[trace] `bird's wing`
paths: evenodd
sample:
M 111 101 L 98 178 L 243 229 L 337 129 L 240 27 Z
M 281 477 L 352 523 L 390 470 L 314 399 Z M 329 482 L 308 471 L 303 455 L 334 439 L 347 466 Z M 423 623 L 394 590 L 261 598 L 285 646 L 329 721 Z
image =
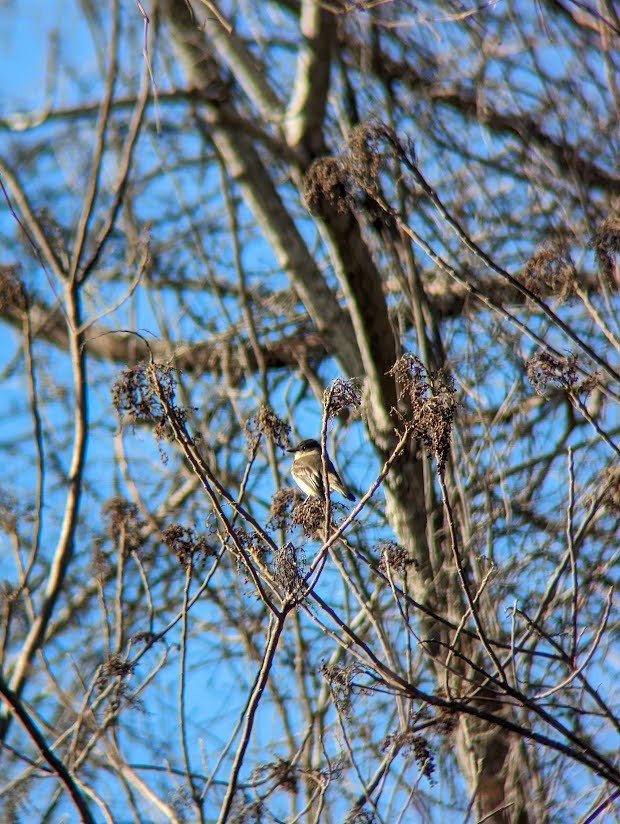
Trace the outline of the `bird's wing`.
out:
M 330 487 L 341 494 L 350 501 L 356 501 L 355 497 L 347 488 L 330 459 L 328 461 L 328 468 Z
M 345 489 L 345 486 L 331 459 L 327 458 L 327 469 L 329 477 L 330 482 L 338 492 L 341 489 Z
M 324 492 L 322 479 L 321 475 L 317 474 L 314 470 L 303 463 L 299 464 L 295 464 L 292 469 L 292 475 L 304 492 L 310 495 L 320 498 L 324 498 Z

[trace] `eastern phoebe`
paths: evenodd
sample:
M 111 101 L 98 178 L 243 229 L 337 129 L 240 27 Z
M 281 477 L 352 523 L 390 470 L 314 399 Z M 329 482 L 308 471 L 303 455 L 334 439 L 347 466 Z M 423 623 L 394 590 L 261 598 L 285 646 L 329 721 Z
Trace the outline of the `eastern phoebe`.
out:
M 325 496 L 324 492 L 321 447 L 318 441 L 311 439 L 305 439 L 297 446 L 286 450 L 296 454 L 291 468 L 292 478 L 306 495 L 324 500 Z M 330 490 L 335 490 L 350 501 L 356 501 L 355 496 L 347 489 L 330 459 L 326 453 L 325 459 Z

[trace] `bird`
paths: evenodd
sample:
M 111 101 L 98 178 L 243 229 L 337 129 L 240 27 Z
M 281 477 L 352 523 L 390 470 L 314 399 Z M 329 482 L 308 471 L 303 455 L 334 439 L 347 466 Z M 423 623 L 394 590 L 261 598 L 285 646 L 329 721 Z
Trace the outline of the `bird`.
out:
M 291 468 L 292 477 L 296 483 L 307 496 L 325 500 L 323 477 L 323 469 L 320 443 L 313 439 L 304 439 L 296 446 L 285 451 L 296 454 Z M 350 501 L 356 501 L 355 497 L 346 487 L 339 475 L 328 455 L 326 453 L 325 460 L 330 490 L 334 490 Z

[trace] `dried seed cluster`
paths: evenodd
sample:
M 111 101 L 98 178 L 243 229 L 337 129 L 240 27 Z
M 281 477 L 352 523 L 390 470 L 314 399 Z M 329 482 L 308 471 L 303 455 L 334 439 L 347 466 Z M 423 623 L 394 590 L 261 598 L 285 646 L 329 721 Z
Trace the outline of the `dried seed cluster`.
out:
M 10 308 L 16 308 L 21 310 L 25 310 L 27 305 L 26 291 L 18 274 L 20 268 L 16 265 L 4 265 L 0 267 L 0 312 Z
M 340 213 L 352 212 L 363 215 L 375 229 L 393 229 L 396 225 L 394 212 L 381 192 L 380 179 L 381 170 L 390 158 L 404 152 L 392 130 L 382 123 L 362 123 L 353 130 L 344 149 L 338 156 L 318 158 L 308 170 L 305 181 L 305 197 L 307 206 L 312 213 L 322 215 L 334 208 Z
M 525 267 L 524 278 L 524 285 L 538 297 L 550 294 L 561 300 L 565 299 L 571 292 L 575 277 L 574 268 L 563 247 L 558 244 L 550 244 L 532 256 Z
M 595 251 L 599 265 L 610 287 L 619 287 L 620 283 L 615 282 L 616 255 L 620 250 L 620 214 L 611 215 L 600 223 L 592 240 L 591 244 Z
M 183 426 L 187 420 L 187 411 L 175 404 L 176 383 L 172 367 L 163 364 L 142 362 L 123 371 L 112 389 L 112 402 L 119 416 L 128 420 L 133 425 L 146 423 L 155 424 L 153 432 L 157 440 L 173 440 L 173 434 L 165 411 L 164 402 L 173 412 L 177 425 Z
M 432 776 L 436 768 L 434 755 L 431 749 L 429 741 L 426 737 L 409 729 L 408 731 L 395 733 L 387 736 L 383 743 L 382 750 L 385 751 L 391 747 L 395 747 L 404 755 L 409 755 L 413 754 L 416 762 L 427 779 L 432 780 Z
M 205 537 L 197 535 L 193 529 L 184 527 L 178 524 L 171 524 L 162 533 L 162 540 L 174 553 L 182 567 L 186 568 L 191 562 L 194 563 L 197 557 L 203 558 L 213 554 Z
M 144 531 L 145 523 L 140 517 L 137 505 L 121 497 L 116 497 L 105 503 L 102 509 L 102 515 L 109 537 L 115 545 L 121 540 L 126 553 L 139 550 L 144 542 Z
M 290 426 L 279 418 L 271 407 L 266 404 L 262 404 L 258 412 L 247 421 L 246 426 L 246 434 L 250 445 L 254 444 L 261 434 L 265 435 L 268 439 L 281 448 L 285 449 L 290 446 Z
M 547 352 L 543 351 L 538 353 L 526 362 L 527 374 L 529 381 L 537 394 L 544 395 L 548 384 L 552 383 L 566 390 L 575 390 L 579 380 L 576 368 L 577 360 L 574 355 L 567 358 L 557 358 Z
M 303 499 L 302 493 L 297 489 L 286 487 L 276 491 L 271 500 L 270 515 L 268 523 L 268 528 L 274 530 L 283 530 L 288 531 L 292 525 L 294 507 L 300 503 Z
M 303 548 L 295 547 L 290 541 L 281 547 L 274 553 L 273 560 L 273 572 L 276 579 L 289 595 L 294 595 L 298 593 L 303 585 L 304 574 L 306 567 L 306 563 L 305 554 Z
M 301 526 L 306 536 L 312 539 L 316 534 L 324 525 L 325 513 L 325 503 L 317 498 L 309 498 L 294 508 L 292 518 L 292 524 Z
M 403 574 L 408 567 L 416 568 L 418 565 L 416 560 L 412 558 L 406 548 L 392 541 L 384 541 L 379 543 L 378 548 L 380 554 L 379 569 L 385 574 L 388 569 Z
M 446 370 L 429 371 L 417 356 L 406 354 L 399 359 L 390 372 L 398 383 L 400 400 L 407 400 L 407 408 L 401 413 L 405 423 L 416 437 L 425 445 L 431 455 L 435 456 L 439 469 L 443 470 L 449 452 L 453 422 L 458 403 L 453 378 Z
M 339 378 L 334 381 L 324 393 L 324 404 L 326 408 L 326 413 L 328 418 L 333 418 L 338 416 L 342 412 L 348 409 L 358 409 L 361 405 L 361 394 L 359 384 L 356 380 L 344 380 Z
M 352 663 L 347 666 L 342 667 L 335 665 L 327 665 L 323 664 L 320 669 L 321 673 L 329 683 L 332 697 L 338 710 L 346 716 L 350 713 L 353 688 L 352 682 L 355 675 L 363 671 L 362 667 L 358 664 Z

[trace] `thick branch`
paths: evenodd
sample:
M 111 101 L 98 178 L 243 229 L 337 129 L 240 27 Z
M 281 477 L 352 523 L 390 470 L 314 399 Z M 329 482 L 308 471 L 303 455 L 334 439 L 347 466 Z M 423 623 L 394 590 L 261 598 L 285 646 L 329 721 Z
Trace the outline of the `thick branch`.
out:
M 281 266 L 306 307 L 314 325 L 329 350 L 334 352 L 348 375 L 362 374 L 362 365 L 351 323 L 328 286 L 290 214 L 283 203 L 269 173 L 250 139 L 237 129 L 230 129 L 228 118 L 221 113 L 234 109 L 232 103 L 226 102 L 219 105 L 207 104 L 206 109 L 212 138 L 222 157 L 232 178 L 238 182 L 246 202 L 253 213 Z M 208 86 L 218 74 L 218 67 L 209 56 L 206 44 L 183 0 L 168 0 L 164 5 L 169 25 L 173 33 L 175 46 L 191 83 L 200 88 Z
M 214 46 L 220 59 L 234 74 L 235 78 L 266 122 L 280 120 L 283 106 L 276 93 L 268 81 L 266 69 L 249 50 L 227 21 L 214 0 L 209 0 L 207 15 L 201 13 L 199 23 L 205 33 Z
M 149 350 L 142 339 L 130 332 L 118 331 L 100 324 L 94 324 L 83 344 L 86 352 L 99 360 L 117 364 L 130 365 L 145 360 L 151 351 L 156 361 L 173 363 L 176 368 L 185 373 L 198 375 L 204 372 L 226 373 L 231 385 L 237 385 L 248 377 L 248 368 L 252 373 L 258 371 L 258 362 L 248 340 L 241 355 L 239 336 L 220 336 L 195 344 L 186 344 L 173 348 L 166 342 L 149 338 Z M 305 324 L 299 326 L 295 334 L 265 343 L 261 350 L 261 358 L 268 370 L 293 369 L 300 364 L 316 365 L 329 354 L 319 336 Z M 51 310 L 34 303 L 29 309 L 33 338 L 46 341 L 66 353 L 70 347 L 70 338 L 61 309 Z M 0 316 L 12 326 L 21 330 L 22 322 L 22 309 L 13 305 L 6 305 L 0 308 Z
M 304 39 L 298 53 L 295 82 L 284 125 L 289 143 L 294 146 L 301 146 L 309 158 L 317 157 L 325 152 L 323 129 L 329 90 L 332 53 L 335 41 L 337 21 L 332 12 L 315 0 L 304 0 L 301 11 L 300 28 Z

